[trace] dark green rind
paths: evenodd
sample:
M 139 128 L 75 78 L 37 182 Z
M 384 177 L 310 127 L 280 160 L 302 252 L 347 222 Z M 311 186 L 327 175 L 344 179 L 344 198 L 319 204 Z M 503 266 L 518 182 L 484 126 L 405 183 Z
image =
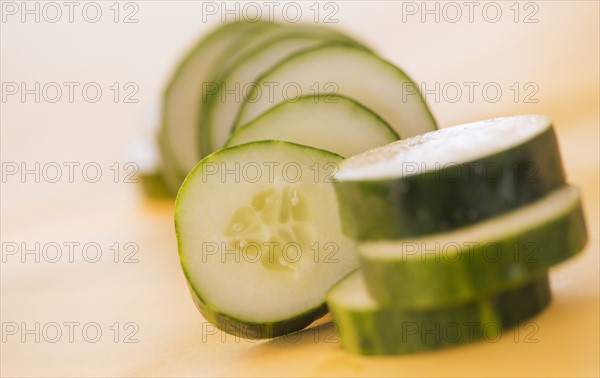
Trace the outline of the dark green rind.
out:
M 469 241 L 480 245 L 472 246 L 464 246 L 457 255 L 453 255 L 422 250 L 412 257 L 392 259 L 376 258 L 369 258 L 362 252 L 368 244 L 359 244 L 360 263 L 367 282 L 368 290 L 379 303 L 387 305 L 393 304 L 400 307 L 423 309 L 465 302 L 473 298 L 517 286 L 555 265 L 579 253 L 587 242 L 587 233 L 581 203 L 577 202 L 576 206 L 560 216 L 550 219 L 520 233 L 500 240 L 486 241 Z M 448 250 L 453 252 L 454 248 Z
M 514 289 L 496 294 L 486 299 L 482 299 L 451 307 L 439 308 L 426 311 L 413 311 L 381 306 L 376 309 L 358 309 L 349 307 L 343 303 L 337 303 L 333 298 L 336 290 L 343 281 L 334 287 L 328 295 L 328 304 L 337 327 L 342 347 L 351 352 L 368 355 L 393 355 L 419 352 L 481 341 L 496 342 L 500 337 L 502 332 L 538 314 L 550 303 L 551 297 L 547 273 L 544 273 Z M 359 270 L 351 274 L 360 274 Z
M 288 319 L 276 322 L 257 323 L 240 320 L 214 310 L 207 304 L 202 299 L 190 285 L 188 280 L 188 285 L 194 302 L 197 308 L 206 320 L 222 331 L 246 339 L 260 339 L 273 338 L 301 330 L 328 313 L 327 305 L 324 303 L 317 307 Z
M 434 171 L 393 179 L 362 181 L 339 181 L 334 184 L 337 194 L 343 233 L 357 240 L 398 239 L 432 234 L 470 225 L 507 212 L 534 201 L 555 189 L 565 184 L 565 175 L 554 129 L 551 127 L 530 140 L 507 150 L 473 161 L 456 164 Z M 500 175 L 495 180 L 492 172 L 500 171 Z

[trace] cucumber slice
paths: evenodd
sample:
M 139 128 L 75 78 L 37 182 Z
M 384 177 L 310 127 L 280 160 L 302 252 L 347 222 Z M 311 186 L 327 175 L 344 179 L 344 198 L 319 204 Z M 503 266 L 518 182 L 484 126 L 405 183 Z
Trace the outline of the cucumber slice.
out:
M 233 146 L 253 141 L 273 139 L 287 141 L 330 151 L 343 156 L 350 156 L 371 148 L 397 140 L 398 136 L 385 121 L 364 106 L 349 98 L 337 95 L 324 95 L 316 97 L 311 95 L 299 98 L 294 102 L 283 102 L 270 109 L 246 125 L 237 130 L 229 139 L 225 146 Z
M 530 115 L 499 118 L 446 128 L 370 150 L 342 162 L 335 176 L 338 181 L 335 185 L 339 201 L 343 229 L 346 234 L 358 240 L 395 239 L 420 236 L 466 226 L 512 210 L 536 200 L 566 183 L 555 133 L 549 118 L 542 116 Z
M 175 197 L 181 185 L 182 181 L 183 170 L 177 168 L 177 163 L 175 163 L 174 157 L 171 151 L 171 148 L 166 141 L 166 139 L 159 136 L 157 143 L 160 152 L 160 166 L 158 172 L 164 185 L 165 190 L 168 195 L 173 198 Z
M 580 199 L 580 191 L 573 187 L 565 186 L 532 203 L 505 214 L 461 229 L 429 236 L 398 241 L 374 241 L 361 243 L 358 247 L 362 267 L 370 293 L 382 304 L 410 308 L 429 308 L 466 301 L 481 295 L 517 285 L 581 251 L 587 242 L 587 234 Z
M 537 314 L 549 304 L 551 298 L 547 274 L 543 274 L 513 289 L 492 295 L 493 296 L 450 307 L 437 308 L 425 311 L 415 311 L 379 305 L 369 294 L 365 286 L 365 281 L 358 270 L 340 281 L 327 295 L 327 303 L 337 326 L 340 340 L 343 348 L 351 352 L 370 355 L 388 355 L 409 353 L 468 343 L 478 340 L 496 341 L 504 330 Z
M 150 198 L 167 198 L 171 197 L 171 193 L 166 184 L 164 176 L 161 171 L 154 171 L 150 172 L 142 172 L 137 175 L 137 177 L 142 185 L 142 188 L 145 195 Z
M 201 136 L 205 151 L 213 151 L 222 147 L 229 136 L 240 104 L 245 95 L 252 87 L 257 77 L 267 71 L 279 61 L 301 50 L 319 45 L 325 41 L 344 41 L 350 43 L 357 43 L 348 37 L 332 29 L 315 26 L 302 25 L 285 27 L 274 34 L 262 44 L 247 52 L 244 56 L 239 58 L 236 64 L 229 68 L 217 82 L 219 83 L 218 89 L 205 104 L 205 117 L 201 121 L 202 125 L 201 130 L 205 131 L 205 135 Z
M 340 94 L 352 98 L 361 103 L 383 118 L 403 138 L 408 137 L 436 129 L 436 124 L 421 94 L 407 95 L 407 87 L 414 88 L 414 83 L 405 73 L 395 66 L 370 52 L 351 44 L 337 43 L 332 42 L 310 49 L 301 51 L 278 64 L 257 80 L 257 84 L 244 101 L 238 113 L 234 128 L 242 126 L 276 104 L 285 101 L 292 101 L 296 97 L 311 94 Z
M 197 306 L 206 319 L 224 331 L 248 338 L 268 338 L 301 329 L 325 313 L 324 301 L 327 290 L 343 276 L 357 267 L 357 257 L 352 249 L 352 241 L 341 234 L 333 186 L 326 181 L 342 157 L 326 151 L 279 141 L 261 141 L 223 149 L 203 159 L 187 177 L 179 192 L 175 206 L 175 224 L 181 263 Z
M 224 67 L 234 63 L 237 58 L 249 48 L 253 48 L 267 32 L 279 28 L 280 24 L 266 23 L 247 23 L 243 22 L 226 24 L 218 28 L 202 40 L 182 59 L 169 82 L 164 93 L 162 111 L 162 127 L 159 137 L 159 144 L 163 156 L 165 173 L 168 181 L 172 181 L 176 177 L 175 183 L 169 186 L 178 188 L 187 174 L 197 163 L 204 154 L 199 150 L 196 125 L 202 114 L 203 109 L 198 107 L 203 95 L 203 83 L 214 81 Z

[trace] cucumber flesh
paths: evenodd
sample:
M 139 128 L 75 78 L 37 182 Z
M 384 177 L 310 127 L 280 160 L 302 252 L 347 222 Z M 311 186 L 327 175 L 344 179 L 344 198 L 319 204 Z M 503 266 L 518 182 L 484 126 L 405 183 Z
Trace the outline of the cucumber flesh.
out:
M 410 239 L 373 241 L 360 243 L 358 247 L 362 268 L 370 293 L 383 305 L 394 305 L 407 308 L 422 309 L 454 304 L 515 286 L 547 270 L 552 266 L 580 252 L 587 242 L 587 233 L 580 198 L 580 192 L 574 187 L 564 186 L 539 200 L 503 215 L 467 227 L 429 236 Z
M 391 306 L 380 305 L 369 293 L 365 285 L 365 280 L 359 270 L 350 274 L 331 289 L 327 296 L 327 303 L 337 326 L 342 347 L 351 352 L 369 355 L 390 355 L 410 353 L 468 343 L 479 340 L 496 342 L 503 331 L 539 313 L 549 304 L 551 298 L 547 274 L 543 273 L 512 289 L 462 304 L 446 307 L 440 307 L 423 311 L 413 311 Z
M 451 127 L 375 148 L 344 160 L 335 176 L 343 229 L 346 234 L 358 240 L 400 239 L 442 232 L 474 224 L 531 203 L 565 184 L 565 176 L 556 137 L 550 120 L 543 116 L 530 115 L 499 118 Z
M 407 96 L 407 87 L 414 87 L 413 81 L 400 69 L 370 52 L 351 44 L 337 43 L 332 42 L 310 49 L 301 51 L 278 64 L 257 80 L 257 84 L 244 101 L 239 110 L 234 127 L 236 128 L 249 122 L 268 109 L 280 102 L 292 100 L 296 97 L 309 94 L 340 94 L 352 98 L 361 103 L 383 118 L 402 138 L 408 137 L 436 129 L 436 124 L 424 100 L 418 92 Z
M 437 170 L 441 167 L 479 160 L 488 156 L 506 151 L 531 140 L 552 127 L 552 122 L 548 117 L 535 115 L 505 117 L 464 124 L 434 131 L 395 143 L 370 150 L 358 156 L 353 157 L 344 161 L 336 175 L 338 179 L 347 181 L 368 180 L 379 180 L 409 176 Z M 418 162 L 414 170 L 407 170 L 407 163 Z
M 325 95 L 316 97 L 309 95 L 298 99 L 294 102 L 283 102 L 270 109 L 246 125 L 235 131 L 226 144 L 226 147 L 233 146 L 258 140 L 281 140 L 309 146 L 330 151 L 342 156 L 350 156 L 371 148 L 397 140 L 398 136 L 385 121 L 364 106 L 349 98 L 337 95 Z
M 341 157 L 326 151 L 279 141 L 264 141 L 250 143 L 221 150 L 203 159 L 187 177 L 178 194 L 175 206 L 175 223 L 181 263 L 197 305 L 204 316 L 223 330 L 243 337 L 260 338 L 272 337 L 300 329 L 324 314 L 325 292 L 342 277 L 357 267 L 357 259 L 352 249 L 352 242 L 341 234 L 333 186 L 326 180 Z
M 197 105 L 202 93 L 202 83 L 209 80 L 215 65 L 223 59 L 226 52 L 240 40 L 248 30 L 255 26 L 245 23 L 236 24 L 232 23 L 220 27 L 199 42 L 180 62 L 167 86 L 163 100 L 163 118 L 161 136 L 164 140 L 161 146 L 164 154 L 171 158 L 174 166 L 184 171 L 186 167 L 195 165 L 198 160 L 196 138 L 190 138 L 191 134 L 195 135 L 196 119 L 198 115 Z
M 263 35 L 279 27 L 279 24 L 265 23 L 247 23 L 243 22 L 226 24 L 218 28 L 202 40 L 182 59 L 169 82 L 165 91 L 162 110 L 163 112 L 162 127 L 159 138 L 159 143 L 165 164 L 166 177 L 178 177 L 175 185 L 169 185 L 179 187 L 187 174 L 205 154 L 199 150 L 197 132 L 197 124 L 202 115 L 203 108 L 198 106 L 202 99 L 204 84 L 214 81 L 223 69 L 236 61 L 240 54 L 259 43 Z
M 301 50 L 319 45 L 325 41 L 342 41 L 353 43 L 350 38 L 329 28 L 302 25 L 286 27 L 276 33 L 263 43 L 245 54 L 216 81 L 219 85 L 217 90 L 208 100 L 205 105 L 205 117 L 201 121 L 202 125 L 201 129 L 207 134 L 202 136 L 202 141 L 205 145 L 205 151 L 212 152 L 222 147 L 232 131 L 235 118 L 242 99 L 259 76 L 283 59 Z

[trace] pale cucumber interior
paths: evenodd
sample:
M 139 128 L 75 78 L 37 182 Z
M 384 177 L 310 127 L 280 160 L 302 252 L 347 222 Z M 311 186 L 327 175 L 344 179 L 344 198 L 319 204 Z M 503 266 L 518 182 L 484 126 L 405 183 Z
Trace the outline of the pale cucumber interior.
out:
M 375 299 L 371 297 L 366 287 L 363 276 L 359 270 L 349 274 L 345 277 L 331 289 L 327 296 L 327 301 L 330 305 L 333 304 L 337 305 L 349 310 L 370 311 L 378 310 L 379 306 Z
M 496 217 L 462 228 L 447 232 L 434 234 L 429 236 L 398 241 L 377 241 L 361 243 L 359 247 L 361 255 L 368 259 L 397 260 L 407 261 L 424 259 L 424 253 L 414 253 L 415 249 L 429 253 L 440 253 L 444 251 L 445 256 L 450 259 L 457 253 L 469 250 L 469 246 L 478 245 L 487 245 L 502 240 L 506 240 L 523 232 L 539 227 L 572 211 L 580 204 L 580 192 L 576 187 L 565 186 L 554 191 L 533 203 Z
M 238 57 L 262 42 L 267 35 L 280 26 L 276 24 L 263 24 L 238 23 L 224 25 L 207 37 L 183 59 L 170 82 L 165 95 L 163 106 L 163 136 L 166 147 L 173 160 L 172 164 L 184 175 L 180 180 L 195 166 L 202 156 L 198 143 L 199 139 L 197 129 L 198 120 L 202 118 L 203 107 L 197 105 L 202 102 L 204 83 L 212 83 L 218 76 L 219 72 L 235 62 Z
M 207 131 L 207 151 L 213 151 L 222 147 L 230 135 L 238 109 L 245 96 L 252 88 L 258 77 L 284 58 L 298 51 L 315 46 L 329 40 L 349 41 L 349 38 L 329 29 L 305 26 L 301 27 L 288 27 L 282 32 L 275 34 L 272 38 L 240 58 L 236 65 L 232 67 L 219 81 L 221 90 L 215 95 L 203 124 Z
M 222 150 L 206 158 L 190 173 L 179 192 L 176 204 L 175 216 L 180 255 L 183 268 L 194 291 L 211 309 L 242 321 L 263 323 L 285 320 L 307 312 L 324 303 L 326 291 L 342 277 L 357 266 L 357 260 L 353 253 L 352 242 L 341 234 L 334 189 L 325 179 L 332 171 L 328 164 L 339 163 L 339 156 L 320 150 L 282 142 L 257 142 Z M 208 174 L 216 169 L 229 174 Z M 298 166 L 302 175 L 298 182 L 294 182 L 297 176 Z M 262 167 L 256 180 L 256 167 Z M 237 178 L 233 172 L 237 170 L 241 173 Z
M 385 121 L 359 103 L 345 97 L 334 95 L 315 96 L 306 96 L 298 99 L 294 102 L 283 102 L 264 113 L 248 124 L 238 129 L 227 142 L 226 146 L 233 146 L 259 140 L 282 140 L 327 150 L 343 156 L 351 156 L 368 149 L 388 143 L 398 139 L 397 135 Z
M 551 120 L 544 116 L 534 115 L 506 117 L 475 122 L 434 131 L 369 150 L 345 160 L 336 174 L 336 178 L 342 181 L 378 180 L 404 177 L 476 160 L 511 148 L 526 142 L 551 127 Z
M 421 95 L 404 95 L 408 87 L 414 84 L 400 69 L 371 53 L 351 45 L 337 44 L 328 44 L 313 49 L 303 51 L 282 62 L 260 78 L 256 90 L 250 94 L 240 109 L 236 122 L 236 127 L 247 123 L 274 105 L 300 95 L 333 93 L 347 96 L 363 104 L 381 117 L 403 138 L 434 130 L 436 125 Z M 269 85 L 273 87 L 270 92 Z
M 170 82 L 163 104 L 163 130 L 165 141 L 174 160 L 174 164 L 183 170 L 187 167 L 191 168 L 198 162 L 199 158 L 197 149 L 196 124 L 199 114 L 198 103 L 201 99 L 202 89 L 202 83 L 208 80 L 216 64 L 222 60 L 224 54 L 244 35 L 243 30 L 250 27 L 250 25 L 227 25 L 206 38 L 201 45 L 184 58 Z

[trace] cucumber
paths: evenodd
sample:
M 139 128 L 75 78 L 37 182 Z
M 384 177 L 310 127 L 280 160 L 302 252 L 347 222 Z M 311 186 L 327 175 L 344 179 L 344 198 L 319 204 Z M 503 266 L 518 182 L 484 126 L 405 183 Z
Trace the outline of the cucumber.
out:
M 505 288 L 513 287 L 547 270 L 552 266 L 580 252 L 588 241 L 578 188 L 564 186 L 538 200 L 507 213 L 470 226 L 443 233 L 411 239 L 363 242 L 358 245 L 361 265 L 370 293 L 383 305 L 393 304 L 400 307 L 422 309 L 458 303 Z
M 280 61 L 296 52 L 321 44 L 325 41 L 344 41 L 350 43 L 357 43 L 348 37 L 332 29 L 310 25 L 292 25 L 280 30 L 254 49 L 247 52 L 217 80 L 218 88 L 204 104 L 205 108 L 204 117 L 201 121 L 201 129 L 206 133 L 200 137 L 204 145 L 204 150 L 210 152 L 222 147 L 230 134 L 237 111 L 244 96 L 252 87 L 256 78 Z
M 169 197 L 175 197 L 181 185 L 184 172 L 182 169 L 179 169 L 172 152 L 171 153 L 171 148 L 165 138 L 159 137 L 157 140 L 157 144 L 160 151 L 160 162 L 158 170 L 154 172 L 156 175 L 160 175 L 165 191 Z
M 204 83 L 214 81 L 224 67 L 234 63 L 240 54 L 253 47 L 262 40 L 263 36 L 272 30 L 277 29 L 282 25 L 270 23 L 250 23 L 242 22 L 224 24 L 198 42 L 180 62 L 168 84 L 164 93 L 162 109 L 162 125 L 159 137 L 159 144 L 164 162 L 164 174 L 168 182 L 175 181 L 168 186 L 178 189 L 186 175 L 197 163 L 204 154 L 199 150 L 196 125 L 201 116 L 202 108 L 198 106 L 202 98 Z
M 365 280 L 359 270 L 350 274 L 335 286 L 327 295 L 327 303 L 337 326 L 342 347 L 351 352 L 369 355 L 389 355 L 409 353 L 462 344 L 480 340 L 493 342 L 499 339 L 503 331 L 539 313 L 549 304 L 551 298 L 547 274 L 544 273 L 512 289 L 495 294 L 487 298 L 481 298 L 463 304 L 446 307 L 440 307 L 424 311 L 414 311 L 393 307 L 382 306 L 370 295 L 365 286 Z
M 180 260 L 197 306 L 206 319 L 224 331 L 246 338 L 269 338 L 301 329 L 326 313 L 325 294 L 342 276 L 357 268 L 358 260 L 352 248 L 353 243 L 341 233 L 333 187 L 328 181 L 341 157 L 329 152 L 281 141 L 260 141 L 224 149 L 206 157 L 188 175 L 177 196 L 175 207 L 175 223 Z
M 150 172 L 140 172 L 137 176 L 142 187 L 142 189 L 145 195 L 150 198 L 167 198 L 171 197 L 171 195 L 167 185 L 163 174 L 161 174 L 161 171 L 154 171 Z
M 292 101 L 297 97 L 310 94 L 340 94 L 352 98 L 361 103 L 383 118 L 402 138 L 408 137 L 436 129 L 436 124 L 424 100 L 418 92 L 408 96 L 409 89 L 415 87 L 413 81 L 401 70 L 392 64 L 356 45 L 339 42 L 330 42 L 314 48 L 301 51 L 282 61 L 258 79 L 256 85 L 244 100 L 237 115 L 234 130 L 242 126 L 276 104 L 285 101 Z
M 446 128 L 370 150 L 343 161 L 335 175 L 343 229 L 346 234 L 358 240 L 396 239 L 421 236 L 467 226 L 525 205 L 564 185 L 565 175 L 555 134 L 550 119 L 543 116 L 529 115 L 499 118 Z
M 315 97 L 311 95 L 298 98 L 296 102 L 283 102 L 270 109 L 246 125 L 237 130 L 229 139 L 225 146 L 233 146 L 253 141 L 273 139 L 287 141 L 330 151 L 342 156 L 350 156 L 371 148 L 397 140 L 398 136 L 385 121 L 364 106 L 349 98 L 338 95 L 324 95 Z

